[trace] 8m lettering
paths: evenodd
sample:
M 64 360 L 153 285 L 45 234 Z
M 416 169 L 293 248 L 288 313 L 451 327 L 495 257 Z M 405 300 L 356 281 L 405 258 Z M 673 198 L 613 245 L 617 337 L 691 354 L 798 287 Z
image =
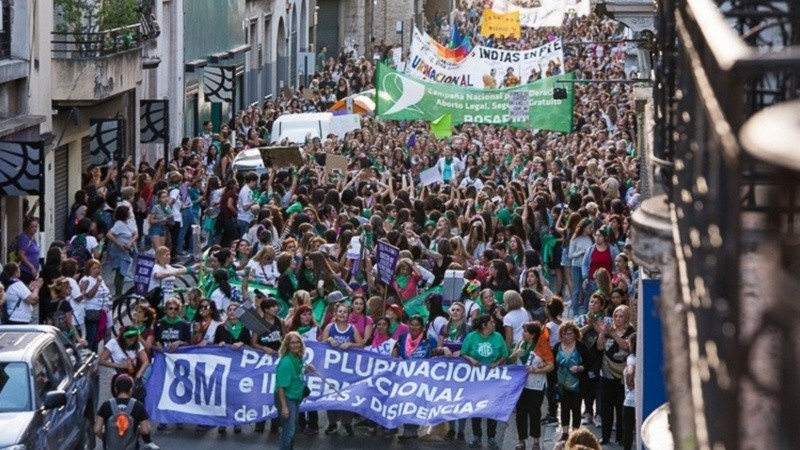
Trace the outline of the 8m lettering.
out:
M 220 406 L 222 402 L 222 397 L 225 366 L 220 364 L 215 364 L 213 370 L 207 377 L 206 362 L 197 362 L 193 369 L 191 362 L 186 360 L 178 360 L 174 362 L 173 374 L 174 378 L 169 388 L 170 399 L 176 404 L 186 404 L 192 401 L 196 404 Z

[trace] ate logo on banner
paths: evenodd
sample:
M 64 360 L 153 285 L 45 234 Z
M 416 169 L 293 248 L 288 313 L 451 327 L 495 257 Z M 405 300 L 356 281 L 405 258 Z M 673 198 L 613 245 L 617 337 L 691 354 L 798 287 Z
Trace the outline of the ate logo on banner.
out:
M 214 355 L 168 354 L 164 357 L 173 360 L 173 370 L 166 372 L 158 408 L 162 409 L 193 414 L 201 413 L 209 416 L 224 417 L 228 415 L 226 406 L 227 398 L 227 381 L 231 366 L 231 359 Z M 198 406 L 202 406 L 202 410 L 198 411 Z

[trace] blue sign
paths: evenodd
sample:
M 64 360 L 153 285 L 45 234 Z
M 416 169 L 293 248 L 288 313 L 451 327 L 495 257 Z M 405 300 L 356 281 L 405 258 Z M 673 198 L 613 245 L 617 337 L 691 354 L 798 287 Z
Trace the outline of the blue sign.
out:
M 524 366 L 502 366 L 492 369 L 487 366 L 472 366 L 462 359 L 439 358 L 423 360 L 402 360 L 359 349 L 342 351 L 321 343 L 307 343 L 306 360 L 314 365 L 316 372 L 308 375 L 307 382 L 312 394 L 301 404 L 300 411 L 343 410 L 354 412 L 390 429 L 404 424 L 431 425 L 460 418 L 481 417 L 506 421 L 511 414 L 525 382 L 526 374 Z M 181 347 L 176 353 L 155 353 L 152 375 L 147 384 L 146 406 L 152 420 L 161 423 L 191 423 L 215 426 L 228 426 L 254 422 L 277 416 L 274 399 L 275 371 L 278 359 L 256 350 L 245 348 L 233 350 L 230 346 Z
M 399 248 L 393 246 L 387 242 L 381 240 L 377 242 L 376 256 L 377 260 L 377 267 L 378 279 L 387 286 L 391 285 L 399 258 Z
M 144 254 L 138 254 L 136 261 L 134 279 L 134 290 L 137 295 L 146 296 L 148 292 L 149 285 L 155 263 L 155 258 L 152 256 Z

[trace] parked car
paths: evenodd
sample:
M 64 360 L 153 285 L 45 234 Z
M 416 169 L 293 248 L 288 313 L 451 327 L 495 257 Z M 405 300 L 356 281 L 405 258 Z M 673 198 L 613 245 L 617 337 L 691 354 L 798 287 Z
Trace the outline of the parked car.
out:
M 62 335 L 56 327 L 31 325 L 0 326 L 0 431 L 0 449 L 50 450 L 73 449 L 93 449 L 95 445 L 93 426 L 98 397 L 98 356 L 93 352 L 79 349 Z

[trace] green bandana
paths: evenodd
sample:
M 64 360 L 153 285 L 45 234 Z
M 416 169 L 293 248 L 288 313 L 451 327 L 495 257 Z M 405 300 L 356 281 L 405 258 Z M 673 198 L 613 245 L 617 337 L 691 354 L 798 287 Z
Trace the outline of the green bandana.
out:
M 227 330 L 230 334 L 233 340 L 238 340 L 239 337 L 243 329 L 243 326 L 241 322 L 237 322 L 236 324 L 231 324 L 228 320 L 226 323 L 226 328 Z
M 313 325 L 302 325 L 298 327 L 296 331 L 300 334 L 302 335 L 306 333 L 311 330 L 312 326 Z
M 400 322 L 393 323 L 395 324 L 390 323 L 388 330 L 388 334 L 390 335 L 393 335 L 395 331 L 396 331 L 400 324 Z
M 407 275 L 396 275 L 396 281 L 398 286 L 402 289 L 404 289 L 407 285 L 409 281 L 409 276 Z
M 194 318 L 196 314 L 197 309 L 196 308 L 192 306 L 187 304 L 184 308 L 184 315 L 187 321 L 193 321 Z
M 295 273 L 291 271 L 289 271 L 285 273 L 287 273 L 290 280 L 295 290 L 296 289 L 298 288 L 298 281 Z
M 180 322 L 181 318 L 176 316 L 175 318 L 171 318 L 167 316 L 165 316 L 160 320 L 165 323 L 172 325 L 174 325 Z M 186 307 L 187 311 L 191 307 L 187 305 Z M 194 313 L 194 311 L 191 312 Z

